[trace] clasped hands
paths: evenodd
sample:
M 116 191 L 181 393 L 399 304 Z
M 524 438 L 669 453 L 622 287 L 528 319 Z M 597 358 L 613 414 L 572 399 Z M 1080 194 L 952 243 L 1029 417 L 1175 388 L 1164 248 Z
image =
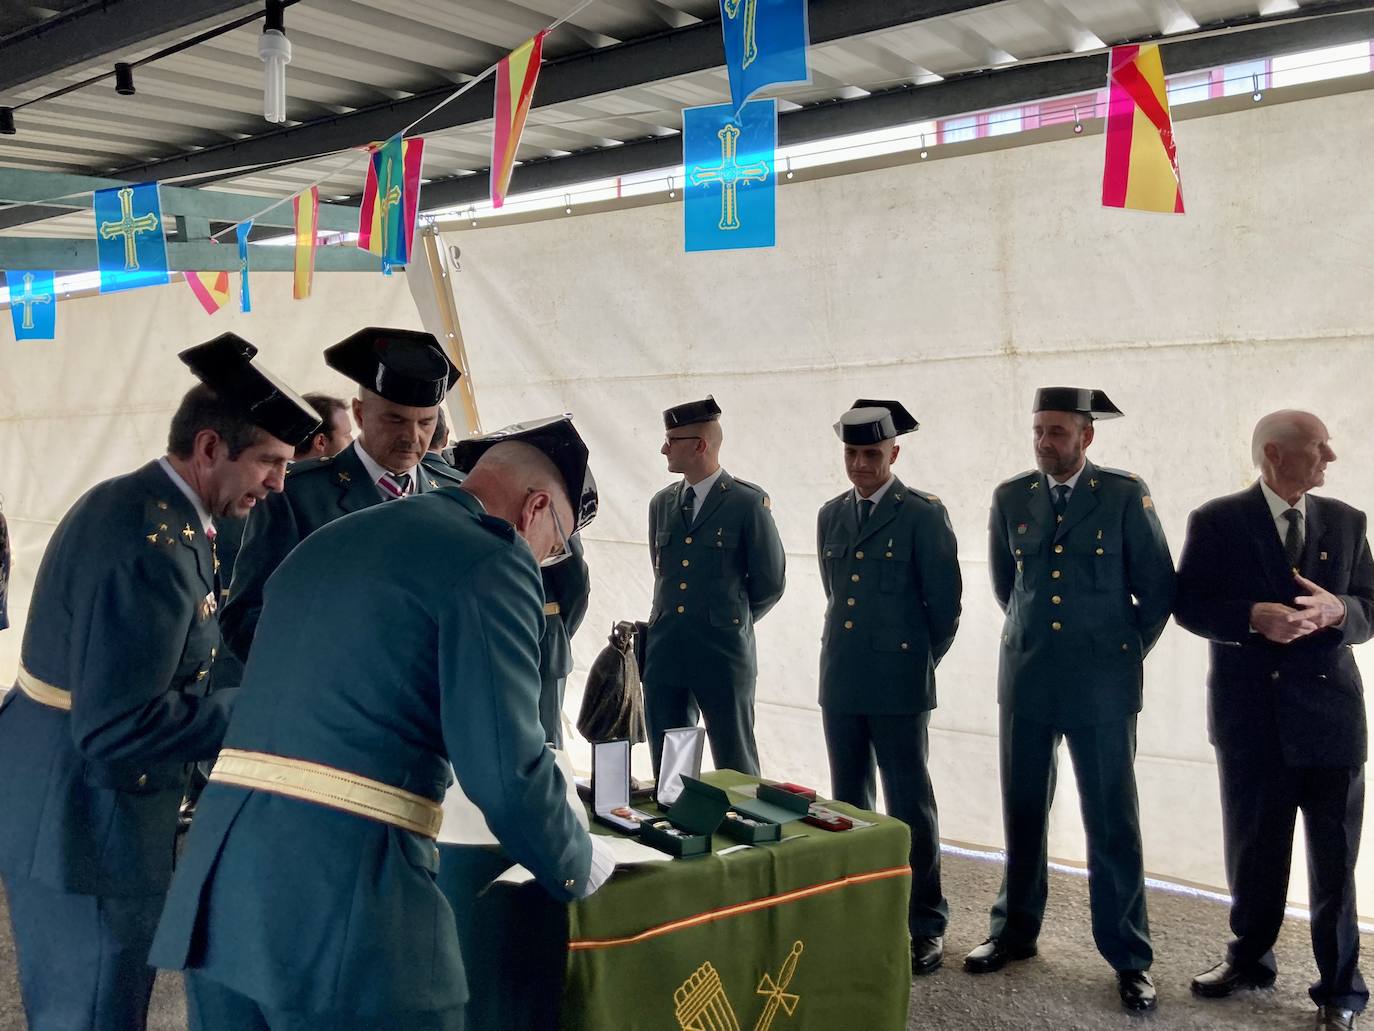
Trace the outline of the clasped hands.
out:
M 1345 605 L 1341 599 L 1307 578 L 1295 573 L 1294 578 L 1298 585 L 1309 593 L 1294 598 L 1294 605 L 1272 602 L 1261 602 L 1253 605 L 1250 614 L 1250 626 L 1267 639 L 1276 643 L 1286 644 L 1324 628 L 1341 624 L 1345 617 Z

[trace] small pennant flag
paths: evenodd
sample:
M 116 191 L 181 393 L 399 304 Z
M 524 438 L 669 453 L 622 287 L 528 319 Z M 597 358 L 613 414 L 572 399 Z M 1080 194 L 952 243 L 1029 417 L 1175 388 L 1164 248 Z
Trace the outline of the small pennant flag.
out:
M 490 175 L 490 193 L 493 209 L 503 206 L 525 122 L 531 105 L 542 59 L 542 43 L 547 30 L 538 34 L 500 60 L 495 75 L 494 126 Z
M 253 225 L 253 220 L 237 224 L 236 229 L 239 257 L 240 295 L 240 310 L 244 313 L 251 313 L 251 297 L 249 279 L 249 256 L 248 241 Z
M 214 315 L 230 298 L 229 271 L 193 272 L 188 270 L 184 275 L 185 281 L 207 314 Z
M 382 257 L 383 272 L 389 275 L 393 266 L 407 264 L 413 237 L 418 207 L 424 138 L 403 139 L 398 135 L 383 143 L 372 145 L 360 210 L 358 247 Z
M 7 271 L 5 275 L 9 291 L 10 312 L 14 333 L 17 340 L 52 340 L 55 336 L 55 321 L 56 301 L 53 271 Z
M 97 233 L 98 264 L 101 277 L 100 292 L 105 293 L 169 282 L 168 262 L 165 238 L 162 231 L 160 200 L 157 182 L 94 191 L 93 210 Z
M 295 234 L 295 256 L 293 290 L 293 298 L 298 300 L 310 297 L 313 284 L 318 218 L 318 186 L 312 186 L 309 190 L 297 195 L 293 199 Z
M 775 246 L 776 220 L 774 164 L 777 135 L 777 100 L 750 101 L 736 115 L 730 104 L 684 108 L 682 133 L 685 176 L 683 209 L 686 251 L 695 251 Z
M 1177 157 L 1162 63 L 1157 45 L 1135 46 L 1113 47 L 1110 56 L 1109 90 L 1102 197 L 1103 206 L 1169 213 L 1184 213 Z

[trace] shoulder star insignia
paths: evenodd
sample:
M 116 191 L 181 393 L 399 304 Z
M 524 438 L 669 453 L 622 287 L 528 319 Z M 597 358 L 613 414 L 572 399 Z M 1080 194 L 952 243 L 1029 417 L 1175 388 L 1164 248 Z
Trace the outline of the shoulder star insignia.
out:
M 157 532 L 147 534 L 145 539 L 152 544 L 157 544 Z
M 195 535 L 195 531 L 190 528 L 187 523 L 180 532 L 184 539 L 189 542 L 192 541 Z

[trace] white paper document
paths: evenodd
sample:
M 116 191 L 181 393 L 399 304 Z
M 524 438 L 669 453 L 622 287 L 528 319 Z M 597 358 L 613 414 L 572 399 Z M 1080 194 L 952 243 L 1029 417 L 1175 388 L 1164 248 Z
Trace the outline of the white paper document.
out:
M 673 856 L 645 845 L 632 838 L 609 835 L 602 835 L 597 840 L 609 845 L 615 859 L 616 868 L 646 864 L 671 861 Z M 534 879 L 533 874 L 522 866 L 515 865 L 503 872 L 496 880 L 497 882 L 517 885 L 527 883 Z

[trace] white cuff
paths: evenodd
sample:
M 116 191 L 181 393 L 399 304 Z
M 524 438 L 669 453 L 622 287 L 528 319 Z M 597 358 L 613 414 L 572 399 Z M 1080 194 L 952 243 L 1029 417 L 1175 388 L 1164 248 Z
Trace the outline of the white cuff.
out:
M 617 864 L 610 846 L 603 841 L 601 835 L 592 834 L 591 839 L 591 865 L 582 897 L 589 896 L 599 889 L 611 876 Z

